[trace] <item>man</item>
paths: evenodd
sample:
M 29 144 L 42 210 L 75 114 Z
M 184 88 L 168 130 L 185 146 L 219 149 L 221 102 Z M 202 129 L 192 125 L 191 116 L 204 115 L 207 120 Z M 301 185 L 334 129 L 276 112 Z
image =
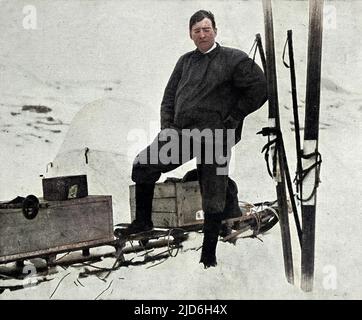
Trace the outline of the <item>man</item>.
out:
M 136 184 L 136 218 L 124 233 L 125 235 L 153 229 L 151 213 L 154 187 L 161 174 L 173 170 L 193 158 L 197 157 L 197 176 L 199 181 L 204 215 L 204 236 L 200 263 L 206 268 L 216 265 L 216 247 L 221 226 L 222 214 L 226 206 L 228 187 L 228 163 L 232 146 L 240 140 L 243 121 L 247 115 L 261 107 L 266 100 L 266 82 L 263 72 L 245 53 L 239 50 L 220 46 L 215 40 L 217 31 L 213 13 L 200 9 L 191 17 L 189 23 L 189 33 L 197 48 L 181 56 L 176 65 L 166 87 L 161 105 L 161 131 L 154 141 L 137 156 L 133 165 L 132 179 Z

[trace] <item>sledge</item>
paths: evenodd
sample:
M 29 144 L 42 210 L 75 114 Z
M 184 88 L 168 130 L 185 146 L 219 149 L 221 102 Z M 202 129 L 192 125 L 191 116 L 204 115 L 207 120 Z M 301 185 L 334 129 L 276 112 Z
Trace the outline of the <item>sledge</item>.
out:
M 0 279 L 6 279 L 11 278 L 20 280 L 28 277 L 29 264 L 25 264 L 26 259 L 36 264 L 36 276 L 46 276 L 54 273 L 54 267 L 61 267 L 65 268 L 71 266 L 75 267 L 78 265 L 96 267 L 95 271 L 87 271 L 81 272 L 81 277 L 102 272 L 110 272 L 115 270 L 122 266 L 130 265 L 132 259 L 127 260 L 124 255 L 141 252 L 149 252 L 149 250 L 167 247 L 168 256 L 174 256 L 173 250 L 181 248 L 181 243 L 187 239 L 188 235 L 184 232 L 180 230 L 164 229 L 165 230 L 157 229 L 123 238 L 114 237 L 113 240 L 98 246 L 103 247 L 101 252 L 91 251 L 95 246 L 85 248 L 69 250 L 66 252 L 57 251 L 50 254 L 29 256 L 18 260 L 10 261 L 16 263 L 7 263 L 0 264 Z M 115 260 L 112 268 L 103 268 L 91 264 L 100 262 L 106 258 L 116 259 Z M 125 228 L 128 224 L 123 224 L 121 228 Z M 133 243 L 138 241 L 138 245 Z
M 223 220 L 223 225 L 227 227 L 226 233 L 222 235 L 221 241 L 226 242 L 230 242 L 235 244 L 238 239 L 243 236 L 243 234 L 251 230 L 253 234 L 243 237 L 256 237 L 261 234 L 265 233 L 270 230 L 273 226 L 277 224 L 279 220 L 279 207 L 276 201 L 272 203 L 266 202 L 253 205 L 249 205 L 249 211 L 244 213 L 241 217 Z
M 117 239 L 118 245 L 118 249 L 115 255 L 116 260 L 113 266 L 108 271 L 110 272 L 122 266 L 127 266 L 133 264 L 124 257 L 125 253 L 144 251 L 154 248 L 167 247 L 166 255 L 161 256 L 158 254 L 153 257 L 148 255 L 148 261 L 154 261 L 156 257 L 161 258 L 173 257 L 177 255 L 179 249 L 182 248 L 182 242 L 187 240 L 190 232 L 202 232 L 203 224 L 199 221 L 192 225 L 189 224 L 182 227 L 171 227 L 157 228 L 147 231 L 132 234 L 125 236 L 121 232 L 131 224 L 126 223 L 118 224 L 114 233 Z M 260 234 L 264 233 L 271 229 L 279 220 L 277 201 L 272 203 L 268 202 L 253 205 L 245 202 L 241 202 L 241 206 L 243 214 L 239 217 L 226 219 L 222 220 L 222 226 L 219 241 L 228 242 L 235 244 L 237 240 L 247 231 L 252 230 L 252 234 L 246 237 L 256 237 Z M 126 243 L 130 243 L 132 247 L 124 248 Z M 136 248 L 132 243 L 137 241 L 139 245 Z M 100 273 L 96 269 L 93 273 Z M 176 255 L 172 252 L 176 249 Z
M 142 265 L 153 263 L 160 263 L 165 259 L 176 256 L 183 247 L 183 242 L 187 241 L 191 232 L 202 232 L 203 223 L 198 223 L 181 227 L 156 228 L 150 231 L 144 232 L 123 237 L 119 231 L 130 225 L 126 223 L 115 225 L 114 235 L 106 242 L 81 246 L 75 243 L 68 243 L 67 247 L 62 250 L 49 249 L 47 253 L 31 252 L 0 262 L 0 279 L 4 280 L 0 290 L 0 294 L 6 290 L 20 290 L 26 287 L 22 284 L 6 285 L 6 280 L 10 279 L 22 281 L 31 276 L 28 271 L 34 270 L 36 277 L 35 285 L 52 280 L 49 276 L 59 271 L 55 267 L 67 268 L 68 266 L 83 268 L 79 275 L 79 279 L 90 276 L 96 276 L 104 280 L 113 272 L 122 267 Z M 225 219 L 222 221 L 224 234 L 220 234 L 219 241 L 228 242 L 235 245 L 237 240 L 244 237 L 255 237 L 268 231 L 279 221 L 277 201 L 273 203 L 267 202 L 253 205 L 242 201 L 240 205 L 243 210 L 243 215 L 236 218 Z M 98 264 L 107 258 L 114 259 L 113 265 L 109 268 L 102 267 Z M 96 252 L 95 247 L 105 247 L 100 252 Z M 24 264 L 27 259 L 35 265 Z M 40 201 L 40 207 L 44 207 L 44 202 Z M 44 260 L 41 264 L 38 260 Z
M 157 227 L 150 231 L 123 237 L 119 231 L 126 227 L 130 224 L 125 223 L 113 226 L 111 196 L 91 196 L 61 201 L 49 201 L 31 196 L 22 199 L 19 197 L 13 201 L 0 203 L 0 225 L 2 236 L 0 242 L 0 265 L 15 262 L 18 269 L 25 265 L 23 261 L 38 258 L 45 259 L 47 267 L 58 266 L 65 266 L 90 261 L 98 261 L 106 257 L 115 257 L 117 261 L 126 261 L 124 255 L 133 252 L 145 251 L 155 248 L 168 247 L 169 249 L 180 248 L 183 242 L 187 240 L 190 232 L 202 232 L 203 219 L 195 220 L 195 223 L 174 227 Z M 277 212 L 278 208 L 275 204 L 267 203 L 255 205 L 240 201 L 240 207 L 243 213 L 242 217 L 223 219 L 223 234 L 219 239 L 235 243 L 237 237 L 249 230 L 253 231 L 255 235 L 265 232 L 274 226 L 278 221 Z M 113 247 L 110 252 L 99 254 L 90 253 L 90 249 L 104 246 Z M 59 258 L 59 254 L 69 254 L 66 258 Z
M 94 195 L 62 201 L 49 201 L 30 195 L 25 198 L 18 197 L 13 201 L 0 203 L 0 264 L 14 261 L 18 261 L 40 257 L 50 260 L 59 253 L 82 250 L 86 253 L 90 248 L 110 244 L 114 244 L 113 227 L 112 202 L 111 196 L 102 196 Z
M 220 234 L 220 240 L 224 242 L 228 241 L 235 244 L 238 236 L 250 230 L 253 232 L 252 237 L 269 231 L 279 220 L 278 207 L 276 200 L 275 202 L 267 202 L 256 204 L 251 204 L 244 202 L 240 202 L 240 206 L 243 214 L 239 217 L 231 218 L 222 220 L 222 226 Z M 118 241 L 129 242 L 138 241 L 141 246 L 145 246 L 152 240 L 157 240 L 161 238 L 166 239 L 169 243 L 178 244 L 188 239 L 188 234 L 191 232 L 202 232 L 203 223 L 198 220 L 197 224 L 191 225 L 186 225 L 182 227 L 159 228 L 151 229 L 153 230 L 123 236 L 122 231 L 130 225 L 128 224 L 118 224 L 119 228 L 115 229 L 115 235 Z
M 203 215 L 200 190 L 198 181 L 188 181 L 196 177 L 189 172 L 186 179 L 169 178 L 166 182 L 156 184 L 153 206 L 154 230 L 123 236 L 122 229 L 129 227 L 129 222 L 114 225 L 112 195 L 88 195 L 87 176 L 68 176 L 43 179 L 43 198 L 30 195 L 24 198 L 19 196 L 11 201 L 0 203 L 0 279 L 25 279 L 28 275 L 28 269 L 33 267 L 37 277 L 50 275 L 58 270 L 54 267 L 80 267 L 84 269 L 78 276 L 83 277 L 101 274 L 104 280 L 112 272 L 125 266 L 146 264 L 176 256 L 183 247 L 183 243 L 188 240 L 191 232 L 202 232 L 203 224 Z M 239 201 L 241 216 L 235 216 L 232 209 L 230 218 L 223 218 L 219 241 L 234 243 L 251 231 L 251 236 L 255 237 L 269 230 L 279 221 L 277 201 L 255 204 Z M 130 196 L 129 203 L 132 220 L 135 214 L 135 199 L 134 186 L 130 186 Z M 94 264 L 102 261 L 106 258 L 113 259 L 113 264 L 109 269 Z M 15 286 L 9 290 L 16 290 L 22 287 Z M 26 260 L 35 265 L 29 265 Z

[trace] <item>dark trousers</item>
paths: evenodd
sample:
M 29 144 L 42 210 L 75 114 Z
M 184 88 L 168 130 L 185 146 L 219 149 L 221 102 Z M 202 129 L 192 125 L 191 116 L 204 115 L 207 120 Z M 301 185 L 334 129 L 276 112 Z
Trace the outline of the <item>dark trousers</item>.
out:
M 199 138 L 185 137 L 184 133 L 179 131 L 173 131 L 164 142 L 159 133 L 150 145 L 139 153 L 134 161 L 132 173 L 132 180 L 137 184 L 153 184 L 157 182 L 162 173 L 166 173 L 175 169 L 194 158 L 197 158 L 197 174 L 199 182 L 202 199 L 202 207 L 205 214 L 222 214 L 227 207 L 232 211 L 235 209 L 235 199 L 237 191 L 235 193 L 236 184 L 228 178 L 228 166 L 229 162 L 223 163 L 215 157 L 215 151 L 210 158 L 210 153 L 204 151 L 210 146 L 210 141 L 205 141 Z M 228 147 L 226 143 L 222 141 L 222 146 L 217 146 L 223 148 L 223 154 L 225 161 L 231 157 L 231 147 Z M 215 140 L 212 144 L 214 152 L 216 149 Z M 194 147 L 197 143 L 199 147 L 196 153 Z M 189 139 L 190 143 L 183 144 L 183 138 L 185 142 Z M 229 204 L 225 207 L 227 198 Z M 238 207 L 236 197 L 236 206 Z M 168 154 L 165 150 L 169 150 Z

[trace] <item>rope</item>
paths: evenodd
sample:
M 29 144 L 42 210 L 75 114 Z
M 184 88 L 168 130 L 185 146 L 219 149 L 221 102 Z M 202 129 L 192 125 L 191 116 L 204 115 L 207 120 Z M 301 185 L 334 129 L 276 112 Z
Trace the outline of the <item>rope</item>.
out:
M 96 300 L 105 292 L 109 289 L 113 282 L 113 280 L 112 280 L 106 289 L 101 292 L 101 293 L 97 295 L 97 298 L 96 296 L 94 300 Z
M 253 206 L 260 207 L 262 207 L 263 209 L 264 206 L 269 207 L 273 205 L 277 204 L 277 200 L 271 202 L 269 201 L 267 201 L 256 203 L 255 202 Z
M 301 154 L 302 159 L 309 159 L 315 156 L 317 161 L 309 167 L 299 172 L 297 170 L 297 174 L 294 180 L 297 185 L 297 193 L 300 187 L 300 186 L 305 178 L 313 169 L 317 167 L 315 179 L 315 183 L 314 187 L 310 196 L 305 199 L 303 199 L 297 196 L 297 200 L 304 202 L 309 201 L 315 194 L 320 182 L 319 176 L 320 174 L 320 166 L 322 162 L 321 154 L 316 150 L 315 152 L 305 155 Z M 261 152 L 263 153 L 265 150 L 265 155 L 264 157 L 266 161 L 267 165 L 267 169 L 270 176 L 274 179 L 276 172 L 276 152 L 274 153 L 273 164 L 273 175 L 271 172 L 269 164 L 269 152 L 272 145 L 275 144 L 275 147 L 278 148 L 278 144 L 282 144 L 282 138 L 280 129 L 275 128 L 265 127 L 260 131 L 256 134 L 261 134 L 264 136 L 268 135 L 268 143 L 264 145 Z M 275 133 L 276 138 L 270 141 L 270 135 Z
M 51 169 L 53 167 L 53 163 L 51 162 L 49 162 L 46 166 L 46 173 L 48 173 L 49 165 Z
M 251 53 L 254 47 L 255 47 L 254 53 L 253 56 L 253 62 L 256 54 L 257 44 L 257 39 L 255 39 L 251 48 L 248 54 L 250 56 Z
M 50 295 L 49 299 L 51 299 L 57 290 L 63 280 L 69 275 L 71 274 L 69 273 L 67 274 L 61 278 L 61 279 L 58 283 L 52 294 Z
M 264 210 L 268 210 L 272 212 L 279 221 L 279 215 L 277 211 L 271 207 L 268 206 L 264 208 Z
M 322 157 L 320 153 L 316 150 L 315 152 L 308 154 L 305 155 L 301 154 L 302 159 L 309 159 L 313 157 L 316 157 L 316 161 L 310 166 L 308 168 L 304 169 L 300 172 L 297 172 L 297 174 L 294 180 L 297 186 L 297 191 L 301 187 L 304 180 L 309 173 L 315 168 L 316 168 L 315 180 L 313 189 L 310 195 L 306 198 L 304 198 L 297 196 L 297 199 L 302 202 L 306 202 L 312 199 L 314 195 L 315 195 L 321 181 L 320 178 L 320 172 L 322 161 Z
M 285 56 L 287 44 L 289 43 L 289 41 L 288 36 L 284 45 L 282 57 L 283 64 L 284 64 L 286 68 L 290 68 L 290 67 L 285 61 Z
M 254 48 L 253 59 L 252 59 L 253 61 L 251 67 L 252 67 L 252 69 L 255 64 L 255 60 L 256 54 L 258 48 L 258 44 L 257 46 L 258 42 L 257 39 L 255 39 L 251 48 L 248 55 L 250 56 L 250 54 Z
M 265 152 L 264 158 L 266 162 L 268 173 L 273 180 L 276 176 L 277 158 L 277 153 L 276 151 L 281 141 L 281 133 L 279 129 L 270 127 L 265 127 L 256 134 L 261 134 L 268 137 L 268 141 L 263 147 L 261 153 Z M 274 145 L 275 149 L 276 149 L 273 155 L 273 171 L 271 171 L 269 161 L 269 156 L 270 150 L 273 145 Z M 271 140 L 270 137 L 273 133 L 276 137 L 275 138 Z
M 173 253 L 174 248 L 171 249 L 170 241 L 171 233 L 174 229 L 170 229 L 167 236 L 167 252 L 169 253 L 170 257 L 176 257 L 179 251 L 179 245 L 177 248 L 176 253 L 174 256 Z
M 87 165 L 88 163 L 88 154 L 90 150 L 87 146 L 85 149 L 84 157 L 85 155 L 85 161 Z
M 269 159 L 269 150 L 272 144 L 275 143 L 275 147 L 276 149 L 274 153 L 273 164 L 273 174 L 272 178 L 276 178 L 276 167 L 277 163 L 276 155 L 280 156 L 284 163 L 284 171 L 284 177 L 281 178 L 285 180 L 286 186 L 288 190 L 289 196 L 292 206 L 293 214 L 298 234 L 298 238 L 301 246 L 302 240 L 302 230 L 301 225 L 299 219 L 297 207 L 295 200 L 295 194 L 293 188 L 288 166 L 287 162 L 286 153 L 284 146 L 283 138 L 281 130 L 279 128 L 271 127 L 266 127 L 256 134 L 261 134 L 264 136 L 268 136 L 268 140 L 271 134 L 276 136 L 275 140 L 270 141 L 263 147 L 262 152 L 266 151 L 265 157 L 269 174 L 270 176 Z
M 160 262 L 147 267 L 145 268 L 148 269 L 154 267 L 161 264 L 165 262 L 167 258 L 162 261 L 160 261 Z
M 271 170 L 269 162 L 269 153 L 272 146 L 275 145 L 275 149 L 276 147 L 276 146 L 278 138 L 276 138 L 272 140 L 270 140 L 270 136 L 268 136 L 268 143 L 263 147 L 262 152 L 264 152 L 265 150 L 264 159 L 266 161 L 267 169 L 268 173 L 271 178 L 275 178 L 276 174 L 276 160 L 277 160 L 276 156 L 276 152 L 274 152 L 273 157 L 272 167 L 273 169 Z
M 251 214 L 254 218 L 256 222 L 256 228 L 253 228 L 253 235 L 255 236 L 259 233 L 261 226 L 261 221 L 260 214 L 257 213 L 259 212 L 253 212 L 252 210 L 250 214 Z

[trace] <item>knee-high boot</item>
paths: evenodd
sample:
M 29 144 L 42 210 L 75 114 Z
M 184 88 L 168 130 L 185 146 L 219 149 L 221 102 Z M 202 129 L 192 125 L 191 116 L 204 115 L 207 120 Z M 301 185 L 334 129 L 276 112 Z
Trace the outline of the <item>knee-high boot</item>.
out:
M 152 225 L 152 204 L 154 193 L 155 184 L 136 184 L 136 219 L 135 219 L 138 223 L 148 225 Z
M 155 184 L 136 184 L 136 191 L 135 189 L 136 197 L 136 213 L 135 220 L 131 223 L 129 227 L 120 231 L 123 236 L 132 234 L 151 230 L 153 228 L 152 217 L 152 204 L 154 192 Z
M 201 256 L 200 263 L 203 263 L 205 268 L 217 265 L 216 254 L 216 250 L 218 239 L 219 234 L 221 226 L 221 213 L 211 214 L 205 213 L 205 217 L 203 230 L 204 236 Z

